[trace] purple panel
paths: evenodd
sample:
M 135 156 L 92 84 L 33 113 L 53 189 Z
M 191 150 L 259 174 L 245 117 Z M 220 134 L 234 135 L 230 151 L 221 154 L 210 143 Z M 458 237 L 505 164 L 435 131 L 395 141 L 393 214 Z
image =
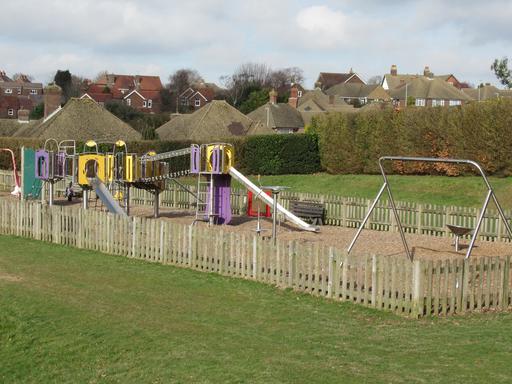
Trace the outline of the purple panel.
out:
M 65 170 L 66 154 L 63 152 L 59 152 L 54 156 L 56 156 L 54 164 L 55 164 L 54 177 L 64 178 L 65 176 Z
M 37 150 L 35 154 L 35 178 L 43 180 L 47 180 L 49 176 L 49 155 L 47 151 L 43 150 Z
M 200 147 L 194 144 L 191 148 L 191 157 L 190 172 L 193 174 L 198 174 L 200 171 Z
M 232 218 L 230 199 L 231 195 L 231 190 L 230 186 L 231 180 L 231 175 L 219 174 L 221 175 L 211 175 L 214 179 L 214 183 L 213 200 L 214 206 L 213 213 L 217 215 L 217 224 L 229 224 Z M 209 210 L 209 199 L 207 202 L 205 218 L 206 220 Z M 209 187 L 207 191 L 207 196 L 209 196 Z
M 220 170 L 221 161 L 220 154 L 220 149 L 217 145 L 212 151 L 212 159 L 211 157 L 212 163 L 212 173 L 216 174 L 220 174 L 221 173 Z

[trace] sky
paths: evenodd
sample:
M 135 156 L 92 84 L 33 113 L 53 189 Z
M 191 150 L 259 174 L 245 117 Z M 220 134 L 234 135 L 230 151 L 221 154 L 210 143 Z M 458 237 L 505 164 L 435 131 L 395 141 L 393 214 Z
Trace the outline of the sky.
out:
M 181 68 L 196 68 L 206 81 L 221 84 L 219 77 L 233 73 L 238 65 L 248 62 L 265 63 L 275 69 L 295 66 L 304 69 L 306 87 L 312 87 L 319 72 L 348 72 L 351 68 L 364 79 L 388 73 L 392 64 L 397 64 L 399 73 L 422 73 L 426 64 L 435 75 L 453 73 L 459 80 L 477 84 L 484 81 L 499 85 L 490 67 L 495 58 L 512 55 L 512 0 L 393 0 L 389 1 L 373 0 L 179 0 L 4 0 L 2 6 L 3 19 L 0 40 L 0 68 L 10 74 L 25 73 L 44 83 L 51 81 L 57 69 L 69 69 L 73 74 L 92 79 L 101 71 L 122 74 L 159 75 L 164 83 L 173 72 Z

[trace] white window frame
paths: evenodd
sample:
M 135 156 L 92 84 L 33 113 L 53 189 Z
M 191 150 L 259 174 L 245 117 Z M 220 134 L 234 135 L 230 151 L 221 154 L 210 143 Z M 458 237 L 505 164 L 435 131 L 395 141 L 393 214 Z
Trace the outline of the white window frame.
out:
M 22 89 L 20 88 L 18 88 L 17 94 L 20 95 L 22 94 Z
M 188 104 L 188 100 L 187 98 L 183 96 L 182 98 L 181 96 L 181 105 L 183 106 L 187 106 Z
M 131 99 L 129 98 L 126 99 L 126 104 L 129 106 L 131 106 Z
M 432 102 L 432 107 L 436 107 L 439 106 L 441 107 L 445 105 L 445 100 L 443 99 L 433 99 Z
M 422 107 L 424 107 L 426 104 L 426 100 L 422 98 L 416 98 L 415 101 L 415 106 Z
M 12 89 L 10 88 L 6 88 L 4 92 L 6 94 L 12 94 Z
M 148 99 L 147 104 L 147 108 L 152 108 L 152 99 Z
M 145 100 L 143 100 L 143 107 L 146 108 L 147 106 L 147 101 Z
M 9 116 L 14 116 L 14 109 L 10 108 L 7 110 L 8 117 Z
M 303 94 L 301 90 L 298 90 L 297 95 L 299 98 L 302 97 Z
M 201 101 L 199 97 L 197 97 L 196 99 L 195 97 L 194 103 L 195 107 L 200 107 L 201 105 Z
M 37 95 L 37 89 L 31 89 L 30 94 L 33 95 Z
M 450 100 L 449 102 L 449 106 L 457 106 L 461 105 L 461 101 L 459 100 Z

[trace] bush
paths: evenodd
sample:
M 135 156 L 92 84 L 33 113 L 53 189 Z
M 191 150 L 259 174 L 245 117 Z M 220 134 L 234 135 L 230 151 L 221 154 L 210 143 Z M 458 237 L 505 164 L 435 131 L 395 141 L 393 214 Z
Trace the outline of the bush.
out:
M 331 173 L 379 173 L 377 161 L 379 157 L 387 155 L 464 158 L 474 160 L 481 164 L 488 173 L 505 176 L 512 175 L 512 136 L 509 131 L 512 124 L 512 99 L 499 99 L 486 102 L 470 103 L 461 107 L 445 107 L 427 108 L 411 107 L 398 111 L 390 109 L 366 111 L 354 114 L 330 113 L 315 117 L 307 131 L 318 134 L 322 167 Z M 400 173 L 457 175 L 467 170 L 458 166 L 442 164 L 401 163 L 395 162 L 393 170 Z

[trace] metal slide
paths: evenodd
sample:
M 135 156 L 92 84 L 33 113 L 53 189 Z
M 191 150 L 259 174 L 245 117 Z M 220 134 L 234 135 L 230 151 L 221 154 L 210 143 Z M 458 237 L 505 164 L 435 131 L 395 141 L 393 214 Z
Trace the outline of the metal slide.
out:
M 260 199 L 268 205 L 272 207 L 273 205 L 273 199 L 265 193 L 257 186 L 241 173 L 234 168 L 232 166 L 229 170 L 230 175 L 245 186 L 245 187 L 251 191 Z M 289 220 L 298 226 L 302 229 L 306 231 L 315 232 L 319 232 L 319 227 L 311 225 L 307 223 L 286 209 L 278 203 L 277 206 L 277 210 L 282 214 Z
M 122 208 L 119 204 L 113 197 L 109 191 L 103 183 L 98 178 L 94 177 L 95 178 L 88 178 L 89 185 L 95 190 L 96 194 L 107 208 L 109 212 L 123 216 L 127 216 L 126 212 Z

